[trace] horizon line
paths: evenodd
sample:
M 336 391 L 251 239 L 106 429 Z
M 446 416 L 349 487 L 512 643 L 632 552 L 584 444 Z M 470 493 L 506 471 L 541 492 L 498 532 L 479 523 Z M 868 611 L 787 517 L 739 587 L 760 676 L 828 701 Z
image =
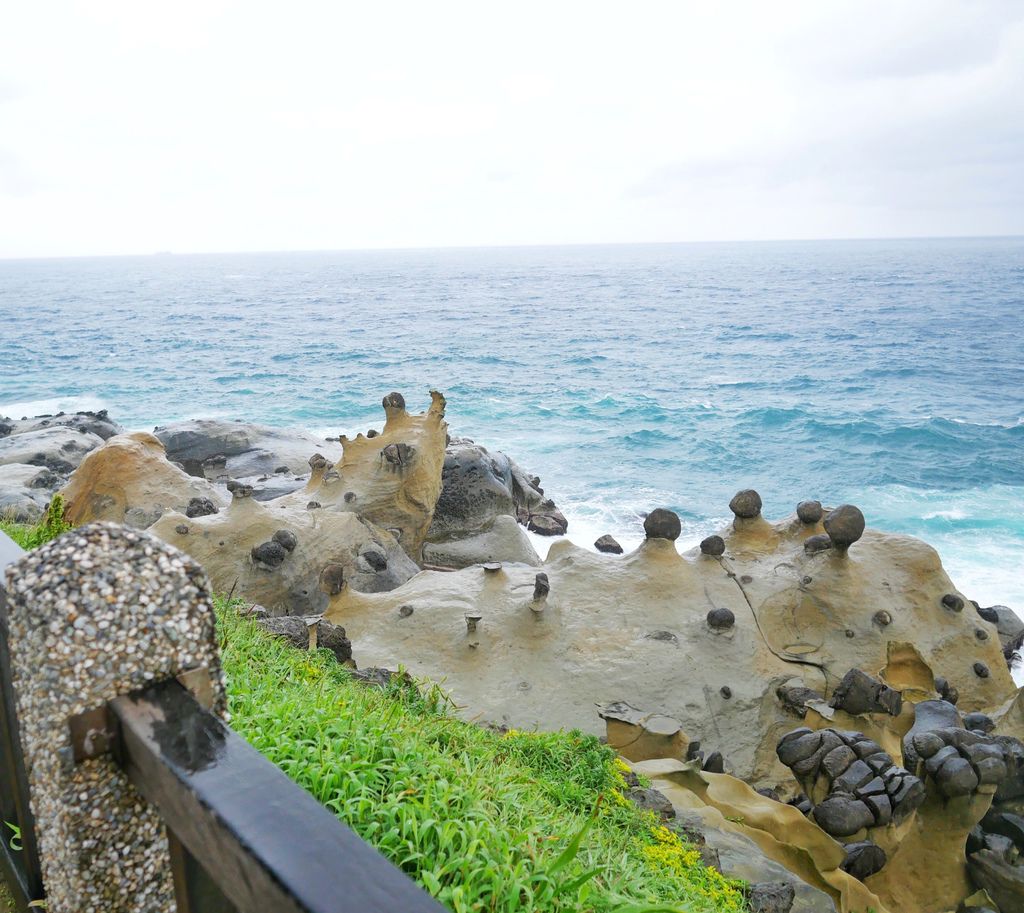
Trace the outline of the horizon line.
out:
M 1024 239 L 1023 234 L 934 235 L 852 236 L 836 237 L 711 239 L 656 241 L 596 241 L 541 243 L 410 245 L 366 247 L 205 250 L 178 251 L 164 250 L 142 253 L 44 254 L 21 256 L 0 256 L 0 263 L 52 260 L 152 258 L 157 257 L 246 256 L 280 254 L 385 253 L 443 251 L 545 249 L 592 247 L 640 247 L 698 245 L 815 243 L 937 241 L 1007 240 Z

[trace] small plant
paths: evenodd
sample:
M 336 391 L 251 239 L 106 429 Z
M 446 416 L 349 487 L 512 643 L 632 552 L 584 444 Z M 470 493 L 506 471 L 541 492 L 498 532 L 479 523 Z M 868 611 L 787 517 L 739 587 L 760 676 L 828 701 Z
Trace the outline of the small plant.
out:
M 22 850 L 21 830 L 20 826 L 14 824 L 8 821 L 4 821 L 5 824 L 13 833 L 8 842 L 11 849 L 17 852 Z
M 35 524 L 20 524 L 0 519 L 0 529 L 13 539 L 22 549 L 29 550 L 39 547 L 73 528 L 72 524 L 65 519 L 65 504 L 61 494 L 54 494 L 42 518 Z

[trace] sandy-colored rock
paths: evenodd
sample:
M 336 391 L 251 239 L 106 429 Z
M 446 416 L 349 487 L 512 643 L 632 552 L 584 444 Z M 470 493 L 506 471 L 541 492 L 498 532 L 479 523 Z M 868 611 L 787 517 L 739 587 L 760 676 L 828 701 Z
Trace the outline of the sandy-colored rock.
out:
M 427 412 L 415 415 L 406 411 L 404 398 L 395 392 L 384 398 L 386 421 L 381 433 L 372 437 L 359 434 L 353 439 L 341 436 L 343 455 L 340 464 L 316 466 L 307 487 L 277 501 L 304 505 L 311 501 L 318 503 L 324 510 L 351 512 L 391 532 L 414 561 L 420 561 L 422 547 L 441 490 L 447 426 L 444 420 L 445 399 L 438 391 L 431 391 L 432 403 Z
M 327 597 L 319 585 L 325 568 L 332 567 L 350 589 L 376 591 L 393 588 L 419 571 L 391 534 L 352 513 L 314 509 L 278 502 L 261 503 L 249 496 L 245 489 L 236 489 L 230 505 L 219 513 L 189 518 L 175 510 L 165 513 L 149 531 L 193 556 L 205 569 L 217 593 L 232 593 L 263 605 L 274 615 L 303 615 L 320 613 L 327 605 Z
M 826 698 L 852 667 L 877 677 L 887 669 L 889 687 L 903 687 L 903 677 L 935 697 L 933 671 L 957 686 L 962 710 L 995 709 L 1016 693 L 995 638 L 979 642 L 971 614 L 946 609 L 941 597 L 955 591 L 934 550 L 919 540 L 869 530 L 844 554 L 832 549 L 808 555 L 802 541 L 823 529 L 792 517 L 774 525 L 757 515 L 739 520 L 724 535 L 725 555 L 679 554 L 670 540 L 650 539 L 630 555 L 607 556 L 585 551 L 565 541 L 555 542 L 543 567 L 551 589 L 539 611 L 532 600 L 536 571 L 509 565 L 492 574 L 476 567 L 450 573 L 425 572 L 391 593 L 372 595 L 344 591 L 333 599 L 327 617 L 345 627 L 362 662 L 393 668 L 402 663 L 414 674 L 442 680 L 469 714 L 520 727 L 577 727 L 601 733 L 595 706 L 624 700 L 646 711 L 678 719 L 688 736 L 724 753 L 740 776 L 771 787 L 789 776 L 773 754 L 778 738 L 799 723 L 775 692 L 795 677 Z M 736 617 L 734 626 L 716 631 L 707 624 L 709 610 L 725 607 Z M 481 616 L 475 632 L 467 632 L 466 613 Z M 974 662 L 984 662 L 991 673 L 982 679 L 973 670 Z M 883 627 L 873 617 L 883 608 L 892 619 Z M 397 609 L 414 604 L 416 612 L 403 619 Z
M 225 499 L 205 480 L 194 478 L 167 460 L 163 445 L 154 435 L 145 432 L 114 436 L 88 455 L 72 475 L 62 492 L 66 504 L 65 517 L 76 526 L 95 521 L 108 521 L 143 528 L 149 527 L 168 510 L 184 512 L 192 498 L 208 499 L 218 508 L 224 505 Z

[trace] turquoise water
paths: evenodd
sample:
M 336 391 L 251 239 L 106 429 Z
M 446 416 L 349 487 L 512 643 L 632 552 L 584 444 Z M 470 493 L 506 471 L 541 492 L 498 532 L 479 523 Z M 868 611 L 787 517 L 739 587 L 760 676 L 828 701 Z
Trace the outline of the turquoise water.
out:
M 741 486 L 760 490 L 768 516 L 785 514 L 803 497 L 858 503 L 873 526 L 920 535 L 937 547 L 959 586 L 981 602 L 1024 603 L 1024 239 L 974 240 L 712 244 L 378 252 L 166 256 L 0 262 L 0 415 L 102 405 L 130 428 L 201 414 L 235 417 L 338 434 L 381 423 L 380 397 L 393 388 L 404 392 L 412 407 L 425 407 L 430 386 L 446 392 L 451 431 L 506 450 L 537 475 L 570 519 L 570 538 L 585 544 L 607 531 L 631 545 L 641 537 L 641 513 L 665 505 L 682 514 L 686 542 L 694 542 L 728 518 L 727 500 Z

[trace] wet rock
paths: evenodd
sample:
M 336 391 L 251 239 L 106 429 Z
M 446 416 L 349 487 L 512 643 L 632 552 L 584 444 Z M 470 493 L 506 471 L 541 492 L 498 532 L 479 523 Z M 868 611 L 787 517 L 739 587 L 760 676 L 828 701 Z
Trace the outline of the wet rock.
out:
M 964 714 L 963 720 L 965 729 L 981 732 L 985 734 L 991 733 L 995 728 L 995 724 L 989 716 L 983 713 L 977 712 Z
M 839 868 L 861 881 L 882 870 L 887 860 L 886 854 L 882 848 L 869 841 L 861 841 L 845 845 L 846 858 Z
M 528 535 L 513 517 L 501 515 L 495 518 L 491 524 L 462 537 L 445 537 L 425 542 L 423 549 L 423 562 L 430 565 L 451 568 L 462 568 L 493 561 L 526 564 L 536 566 L 542 563 Z
M 852 505 L 842 505 L 832 511 L 825 517 L 824 524 L 826 532 L 837 552 L 844 553 L 856 542 L 861 538 L 865 529 L 865 519 L 863 513 L 856 507 Z
M 850 836 L 874 824 L 874 816 L 865 803 L 852 798 L 838 795 L 829 797 L 814 807 L 812 816 L 817 824 L 831 836 L 839 838 Z
M 869 713 L 886 713 L 892 716 L 899 716 L 902 708 L 902 697 L 900 693 L 858 669 L 850 669 L 836 688 L 829 702 L 830 706 L 854 715 Z
M 620 544 L 610 535 L 601 535 L 595 542 L 594 545 L 598 552 L 613 554 L 622 554 L 624 550 Z
M 752 519 L 760 515 L 762 507 L 762 501 L 758 492 L 752 489 L 738 491 L 730 501 L 729 508 L 738 519 Z
M 710 610 L 707 614 L 707 623 L 712 629 L 719 630 L 727 630 L 734 626 L 736 621 L 734 613 L 730 609 L 722 607 Z
M 810 525 L 816 524 L 822 519 L 823 513 L 823 509 L 820 501 L 814 500 L 806 500 L 800 502 L 797 506 L 797 515 L 800 521 L 805 524 Z
M 672 541 L 676 540 L 681 533 L 681 523 L 677 514 L 670 510 L 662 508 L 657 508 L 648 514 L 644 522 L 644 528 L 647 539 L 664 539 Z
M 713 535 L 707 537 L 700 542 L 700 550 L 702 554 L 714 557 L 718 557 L 724 554 L 725 550 L 725 543 L 723 538 L 717 535 Z

